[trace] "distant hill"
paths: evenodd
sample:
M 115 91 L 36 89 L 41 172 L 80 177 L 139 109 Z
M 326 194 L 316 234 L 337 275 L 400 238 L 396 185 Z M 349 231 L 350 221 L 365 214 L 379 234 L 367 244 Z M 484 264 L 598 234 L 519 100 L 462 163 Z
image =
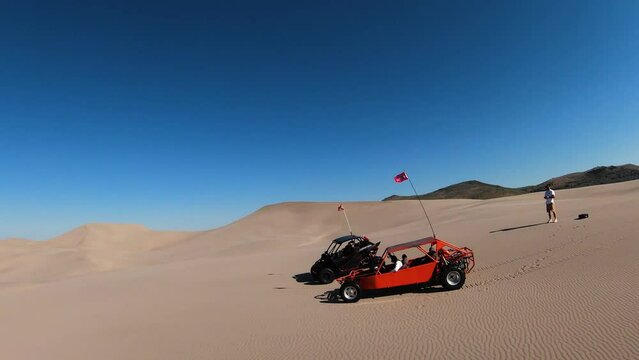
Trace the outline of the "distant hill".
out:
M 632 164 L 618 166 L 604 166 L 596 167 L 587 171 L 573 173 L 553 178 L 536 185 L 527 186 L 519 188 L 510 188 L 489 184 L 474 180 L 462 182 L 419 196 L 420 199 L 430 200 L 437 199 L 487 199 L 524 194 L 534 192 L 542 191 L 548 183 L 554 188 L 558 190 L 621 182 L 639 179 L 639 166 Z M 393 195 L 382 200 L 413 200 L 418 199 L 416 195 L 408 196 Z
M 496 185 L 489 184 L 474 180 L 454 184 L 419 197 L 422 199 L 486 199 L 523 194 L 527 192 L 521 189 L 507 188 Z M 393 195 L 383 200 L 398 200 L 417 199 L 417 196 L 403 196 Z
M 639 166 L 632 164 L 617 166 L 599 166 L 584 172 L 577 172 L 554 178 L 537 185 L 521 188 L 529 192 L 533 192 L 542 191 L 548 183 L 555 189 L 566 189 L 605 184 L 621 182 L 635 180 L 639 179 Z

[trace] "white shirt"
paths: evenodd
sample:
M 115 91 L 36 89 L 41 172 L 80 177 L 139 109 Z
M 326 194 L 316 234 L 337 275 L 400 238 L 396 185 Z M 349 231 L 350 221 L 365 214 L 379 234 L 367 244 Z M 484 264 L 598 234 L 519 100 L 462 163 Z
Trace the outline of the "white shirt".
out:
M 392 271 L 392 272 L 396 272 L 401 269 L 403 265 L 401 261 L 399 260 L 398 260 L 395 265 L 395 267 Z
M 555 202 L 555 197 L 554 199 L 555 194 L 554 190 L 550 189 L 550 190 L 545 191 L 545 194 L 546 204 L 551 204 Z

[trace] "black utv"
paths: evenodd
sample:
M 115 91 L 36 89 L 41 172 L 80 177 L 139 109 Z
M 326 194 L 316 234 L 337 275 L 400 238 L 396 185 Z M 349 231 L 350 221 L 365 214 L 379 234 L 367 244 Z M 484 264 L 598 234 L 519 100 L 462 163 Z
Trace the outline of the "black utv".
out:
M 345 276 L 351 271 L 355 269 L 368 268 L 375 265 L 376 255 L 380 242 L 374 244 L 367 238 L 363 236 L 353 235 L 346 235 L 333 240 L 327 249 L 315 263 L 311 268 L 310 272 L 312 276 L 320 282 L 326 284 L 331 283 L 337 277 Z

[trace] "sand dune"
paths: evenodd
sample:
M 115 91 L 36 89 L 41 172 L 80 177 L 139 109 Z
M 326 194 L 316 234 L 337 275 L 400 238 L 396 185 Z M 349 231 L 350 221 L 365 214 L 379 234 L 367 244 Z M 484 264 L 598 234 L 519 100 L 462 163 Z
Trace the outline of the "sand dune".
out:
M 156 232 L 140 226 L 96 224 L 84 226 L 47 242 L 11 241 L 0 244 L 0 346 L 15 359 L 209 359 L 390 358 L 497 359 L 530 358 L 639 359 L 639 263 L 635 260 L 639 251 L 639 181 L 557 191 L 560 223 L 547 225 L 541 193 L 489 200 L 441 200 L 425 202 L 440 238 L 475 249 L 477 268 L 469 275 L 464 289 L 451 292 L 432 290 L 387 294 L 352 304 L 324 303 L 322 295 L 338 285 L 306 285 L 291 276 L 305 273 L 333 237 L 347 232 L 334 203 L 288 203 L 268 206 L 228 226 L 205 232 Z M 386 246 L 427 235 L 427 227 L 418 204 L 412 201 L 345 203 L 353 228 Z M 580 211 L 591 214 L 588 220 L 573 220 Z
M 0 284 L 13 284 L 21 282 L 39 282 L 55 280 L 64 277 L 118 269 L 132 265 L 132 260 L 141 253 L 145 253 L 151 250 L 184 240 L 198 233 L 188 232 L 153 231 L 141 225 L 119 224 L 87 224 L 47 241 L 40 242 L 21 239 L 12 239 L 0 241 Z

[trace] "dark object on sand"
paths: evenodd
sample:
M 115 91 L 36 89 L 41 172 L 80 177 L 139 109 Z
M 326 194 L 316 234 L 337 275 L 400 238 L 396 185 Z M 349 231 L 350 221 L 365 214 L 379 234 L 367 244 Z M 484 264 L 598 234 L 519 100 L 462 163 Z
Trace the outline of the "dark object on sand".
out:
M 336 239 L 330 244 L 328 248 L 315 263 L 311 268 L 310 274 L 321 283 L 326 284 L 333 282 L 335 278 L 344 276 L 355 270 L 377 266 L 381 259 L 375 256 L 377 252 L 380 243 L 373 244 L 366 236 L 348 235 Z M 345 243 L 348 244 L 343 248 L 340 247 Z
M 579 214 L 577 219 L 579 220 L 588 218 L 589 216 L 589 214 L 587 213 L 581 213 L 583 214 Z

